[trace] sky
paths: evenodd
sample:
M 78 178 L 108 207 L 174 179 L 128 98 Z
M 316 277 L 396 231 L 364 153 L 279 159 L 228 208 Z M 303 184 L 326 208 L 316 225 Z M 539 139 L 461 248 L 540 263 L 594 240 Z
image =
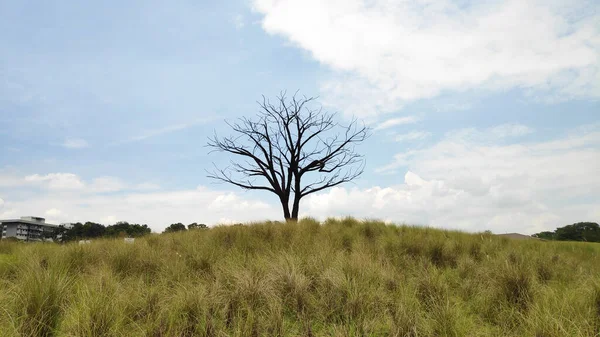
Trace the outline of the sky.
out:
M 581 221 L 600 221 L 600 2 L 593 0 L 493 0 L 489 1 L 441 0 L 364 0 L 132 1 L 0 0 L 0 219 L 39 215 L 54 223 L 94 221 L 109 225 L 119 221 L 147 224 L 157 233 L 173 222 L 214 224 L 283 219 L 281 208 L 270 192 L 246 191 L 207 179 L 206 169 L 229 160 L 225 154 L 209 153 L 206 143 L 209 136 L 230 134 L 226 122 L 256 115 L 261 94 L 273 98 L 283 90 L 316 97 L 325 111 L 335 112 L 340 123 L 357 118 L 371 127 L 372 136 L 357 149 L 366 159 L 365 172 L 357 181 L 305 197 L 299 213 L 320 219 L 345 216 L 476 232 L 486 230 L 530 234 Z

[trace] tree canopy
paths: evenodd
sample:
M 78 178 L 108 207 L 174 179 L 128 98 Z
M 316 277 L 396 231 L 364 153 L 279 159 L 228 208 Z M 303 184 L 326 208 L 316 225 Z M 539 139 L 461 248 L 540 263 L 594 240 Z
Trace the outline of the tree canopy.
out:
M 165 229 L 163 233 L 167 233 L 180 231 L 184 231 L 186 230 L 186 226 L 181 223 L 176 223 L 172 224 Z
M 588 222 L 581 222 L 558 228 L 554 232 L 546 231 L 532 235 L 535 237 L 548 240 L 573 241 L 600 242 L 600 227 L 598 223 Z
M 208 226 L 204 224 L 198 224 L 194 222 L 188 225 L 188 230 L 199 229 L 204 229 L 208 228 Z
M 130 224 L 127 222 L 118 222 L 113 225 L 105 226 L 99 223 L 89 222 L 81 223 L 73 223 L 71 228 L 68 228 L 62 225 L 51 235 L 55 240 L 67 241 L 105 237 L 139 237 L 151 233 L 151 229 L 145 224 Z

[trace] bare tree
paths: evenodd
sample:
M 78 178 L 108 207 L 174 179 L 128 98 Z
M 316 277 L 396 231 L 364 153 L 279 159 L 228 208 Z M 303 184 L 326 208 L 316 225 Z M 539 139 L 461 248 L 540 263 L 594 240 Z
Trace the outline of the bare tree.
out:
M 309 106 L 317 99 L 304 97 L 298 98 L 296 94 L 288 100 L 285 93 L 281 93 L 273 104 L 263 96 L 262 102 L 258 102 L 260 111 L 256 120 L 243 117 L 235 123 L 228 123 L 235 135 L 223 139 L 216 135 L 209 139 L 208 145 L 215 151 L 233 154 L 237 160 L 232 160 L 231 165 L 223 169 L 217 167 L 209 173 L 209 177 L 249 190 L 262 190 L 269 191 L 277 195 L 281 203 L 285 220 L 297 220 L 301 198 L 306 196 L 353 180 L 362 174 L 365 162 L 363 156 L 355 152 L 354 146 L 367 138 L 369 129 L 354 119 L 344 126 L 334 121 L 335 114 L 324 112 L 322 108 L 314 109 Z

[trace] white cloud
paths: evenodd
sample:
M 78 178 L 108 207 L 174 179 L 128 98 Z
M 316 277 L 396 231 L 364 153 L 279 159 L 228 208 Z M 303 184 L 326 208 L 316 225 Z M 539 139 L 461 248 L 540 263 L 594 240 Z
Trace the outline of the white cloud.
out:
M 72 173 L 50 173 L 45 175 L 35 174 L 23 177 L 12 174 L 0 174 L 0 186 L 11 187 L 34 186 L 38 186 L 54 190 L 78 190 L 84 193 L 105 193 L 129 190 L 147 191 L 160 189 L 159 185 L 151 183 L 143 183 L 136 185 L 131 185 L 116 177 L 106 176 L 97 177 L 87 182 L 77 175 Z
M 234 25 L 236 29 L 240 30 L 241 29 L 245 26 L 245 22 L 244 17 L 242 14 L 236 14 L 233 18 L 232 20 Z
M 523 88 L 532 95 L 551 95 L 555 97 L 576 98 L 600 98 L 600 31 L 597 24 L 600 20 L 599 2 L 590 1 L 503 0 L 490 2 L 434 1 L 345 0 L 341 1 L 301 0 L 254 0 L 254 9 L 263 15 L 262 26 L 266 32 L 283 36 L 297 46 L 310 52 L 313 58 L 334 70 L 334 75 L 322 84 L 323 97 L 350 114 L 366 116 L 395 110 L 408 101 L 434 97 L 447 90 L 460 91 L 473 89 L 502 90 L 513 88 Z
M 189 122 L 177 124 L 170 125 L 163 127 L 157 129 L 147 130 L 136 136 L 117 142 L 111 143 L 111 145 L 117 145 L 127 143 L 142 141 L 151 138 L 174 132 L 183 130 L 209 122 L 214 117 L 209 117 L 205 118 L 199 118 Z
M 307 198 L 304 204 L 304 213 L 323 218 L 329 215 L 352 215 L 357 217 L 380 218 L 414 224 L 424 224 L 451 227 L 459 227 L 459 223 L 453 222 L 439 223 L 438 215 L 450 212 L 454 212 L 458 202 L 465 201 L 464 193 L 460 190 L 449 188 L 443 181 L 437 180 L 427 181 L 410 171 L 405 174 L 404 183 L 397 186 L 385 187 L 378 186 L 365 189 L 336 187 L 326 192 L 317 194 Z M 469 214 L 465 214 L 464 220 L 471 221 Z M 464 226 L 460 226 L 466 229 L 474 229 Z
M 346 190 L 342 188 L 315 196 L 312 202 L 312 208 L 321 213 L 330 205 L 338 212 L 344 211 L 344 204 L 353 204 L 350 214 L 387 217 L 399 221 L 416 222 L 471 230 L 490 229 L 498 232 L 513 231 L 529 233 L 586 220 L 599 221 L 595 217 L 600 207 L 600 199 L 596 193 L 600 188 L 600 133 L 600 127 L 588 127 L 573 130 L 565 136 L 544 142 L 499 145 L 495 143 L 483 143 L 478 139 L 448 136 L 438 143 L 426 148 L 398 154 L 392 163 L 376 171 L 383 172 L 406 172 L 404 182 L 395 187 Z M 510 128 L 503 126 L 487 130 L 501 130 L 494 137 L 503 137 L 523 134 L 523 127 Z M 486 130 L 473 130 L 472 133 L 485 134 Z
M 495 136 L 499 138 L 518 137 L 533 133 L 535 131 L 531 128 L 523 125 L 517 124 L 505 124 L 495 127 L 491 128 L 491 133 Z
M 90 194 L 105 193 L 124 191 L 154 191 L 162 189 L 159 184 L 148 182 L 137 184 L 130 184 L 117 177 L 103 176 L 86 181 L 79 176 L 73 173 L 60 173 L 36 174 L 25 176 L 19 175 L 17 172 L 0 169 L 0 187 L 8 188 L 39 187 L 51 190 L 77 192 Z
M 0 207 L 1 209 L 4 205 L 4 201 L 1 197 L 0 199 Z
M 114 224 L 118 222 L 119 220 L 115 216 L 109 215 L 104 217 L 103 217 L 100 222 L 100 223 L 107 224 Z
M 16 218 L 18 214 L 15 209 L 7 209 L 9 210 L 4 210 L 1 212 L 0 213 L 0 219 L 7 219 Z
M 416 117 L 412 116 L 405 116 L 407 117 L 402 117 L 389 119 L 377 125 L 373 130 L 376 131 L 390 128 L 395 126 L 415 123 L 419 120 Z
M 143 191 L 156 190 L 160 189 L 160 185 L 154 183 L 148 182 L 144 182 L 146 183 L 142 183 L 135 186 L 134 189 Z
M 458 142 L 464 142 L 464 141 L 485 143 L 518 138 L 533 133 L 534 129 L 524 125 L 518 124 L 503 124 L 497 126 L 483 129 L 469 128 L 454 130 L 446 133 L 446 139 Z
M 22 151 L 20 150 L 22 149 L 15 147 L 6 147 L 5 149 L 11 152 L 17 153 Z
M 456 103 L 436 104 L 434 107 L 436 112 L 462 111 L 470 110 L 473 106 L 473 104 L 468 102 L 463 102 L 461 103 Z
M 240 194 L 213 190 L 203 187 L 197 189 L 153 192 L 130 192 L 117 194 L 89 193 L 81 190 L 74 193 L 65 194 L 55 190 L 49 190 L 34 195 L 24 200 L 14 200 L 10 203 L 10 207 L 2 209 L 0 215 L 4 216 L 10 214 L 11 216 L 43 214 L 47 215 L 49 223 L 78 222 L 92 221 L 106 224 L 113 224 L 119 221 L 148 224 L 154 231 L 160 232 L 171 223 L 180 222 L 186 224 L 194 222 L 212 224 L 220 223 L 225 219 L 239 219 L 234 222 L 263 220 L 282 218 L 278 207 L 249 196 L 244 197 Z
M 24 184 L 25 183 L 24 177 L 20 176 L 17 172 L 5 170 L 0 169 L 0 187 L 5 187 L 3 188 L 19 186 Z
M 83 139 L 67 139 L 62 145 L 63 147 L 71 149 L 79 149 L 88 147 L 89 145 L 87 141 Z
M 425 139 L 431 136 L 431 132 L 419 131 L 414 131 L 407 133 L 403 134 L 399 134 L 395 136 L 395 141 L 400 142 L 412 141 Z
M 52 174 L 42 175 L 36 174 L 25 177 L 25 181 L 31 183 L 40 184 L 50 189 L 63 190 L 69 190 L 82 189 L 85 185 L 81 179 L 77 175 L 70 173 L 50 173 Z
M 241 221 L 237 221 L 233 219 L 225 217 L 221 218 L 215 223 L 218 225 L 232 225 L 238 223 L 242 222 Z
M 48 209 L 45 213 L 46 216 L 57 217 L 55 216 L 59 216 L 63 213 L 61 211 L 55 208 L 50 208 L 52 209 Z
M 93 179 L 91 184 L 89 187 L 92 192 L 114 192 L 122 190 L 127 187 L 125 183 L 119 179 L 114 177 L 107 176 L 101 177 Z

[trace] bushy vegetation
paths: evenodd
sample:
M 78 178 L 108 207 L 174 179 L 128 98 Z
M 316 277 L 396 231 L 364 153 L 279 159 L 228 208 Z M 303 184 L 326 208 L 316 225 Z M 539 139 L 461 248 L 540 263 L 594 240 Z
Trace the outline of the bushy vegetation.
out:
M 122 237 L 140 237 L 151 233 L 151 229 L 145 224 L 131 224 L 124 221 L 120 221 L 113 225 L 105 226 L 101 224 L 92 222 L 75 223 L 69 228 L 62 225 L 53 232 L 48 233 L 49 237 L 56 241 L 65 242 L 84 239 L 109 238 Z M 163 233 L 168 233 L 186 230 L 186 226 L 181 223 L 170 224 Z M 192 223 L 187 226 L 188 230 L 201 229 L 209 228 L 204 224 Z
M 75 240 L 108 237 L 138 237 L 152 233 L 151 230 L 146 224 L 132 224 L 122 221 L 113 225 L 105 226 L 94 222 L 74 223 L 71 228 L 67 228 L 61 225 L 54 232 L 48 233 L 54 240 L 66 242 Z
M 175 223 L 173 224 L 172 224 L 167 227 L 166 228 L 163 233 L 171 233 L 181 231 L 186 231 L 186 227 L 184 224 L 180 223 Z M 206 229 L 209 227 L 204 224 L 200 224 L 193 222 L 195 223 L 192 223 L 187 226 L 187 230 Z
M 571 241 L 600 242 L 600 226 L 598 223 L 588 222 L 581 222 L 557 228 L 554 232 L 546 231 L 532 235 L 535 237 L 548 240 Z
M 551 242 L 536 240 L 516 241 L 487 234 L 472 234 L 406 226 L 394 226 L 375 221 L 329 220 L 323 224 L 306 218 L 298 223 L 266 223 L 144 236 L 131 245 L 115 239 L 96 240 L 88 245 L 25 244 L 9 242 L 0 244 L 0 336 L 537 336 L 595 336 L 600 330 L 600 246 L 591 243 Z

